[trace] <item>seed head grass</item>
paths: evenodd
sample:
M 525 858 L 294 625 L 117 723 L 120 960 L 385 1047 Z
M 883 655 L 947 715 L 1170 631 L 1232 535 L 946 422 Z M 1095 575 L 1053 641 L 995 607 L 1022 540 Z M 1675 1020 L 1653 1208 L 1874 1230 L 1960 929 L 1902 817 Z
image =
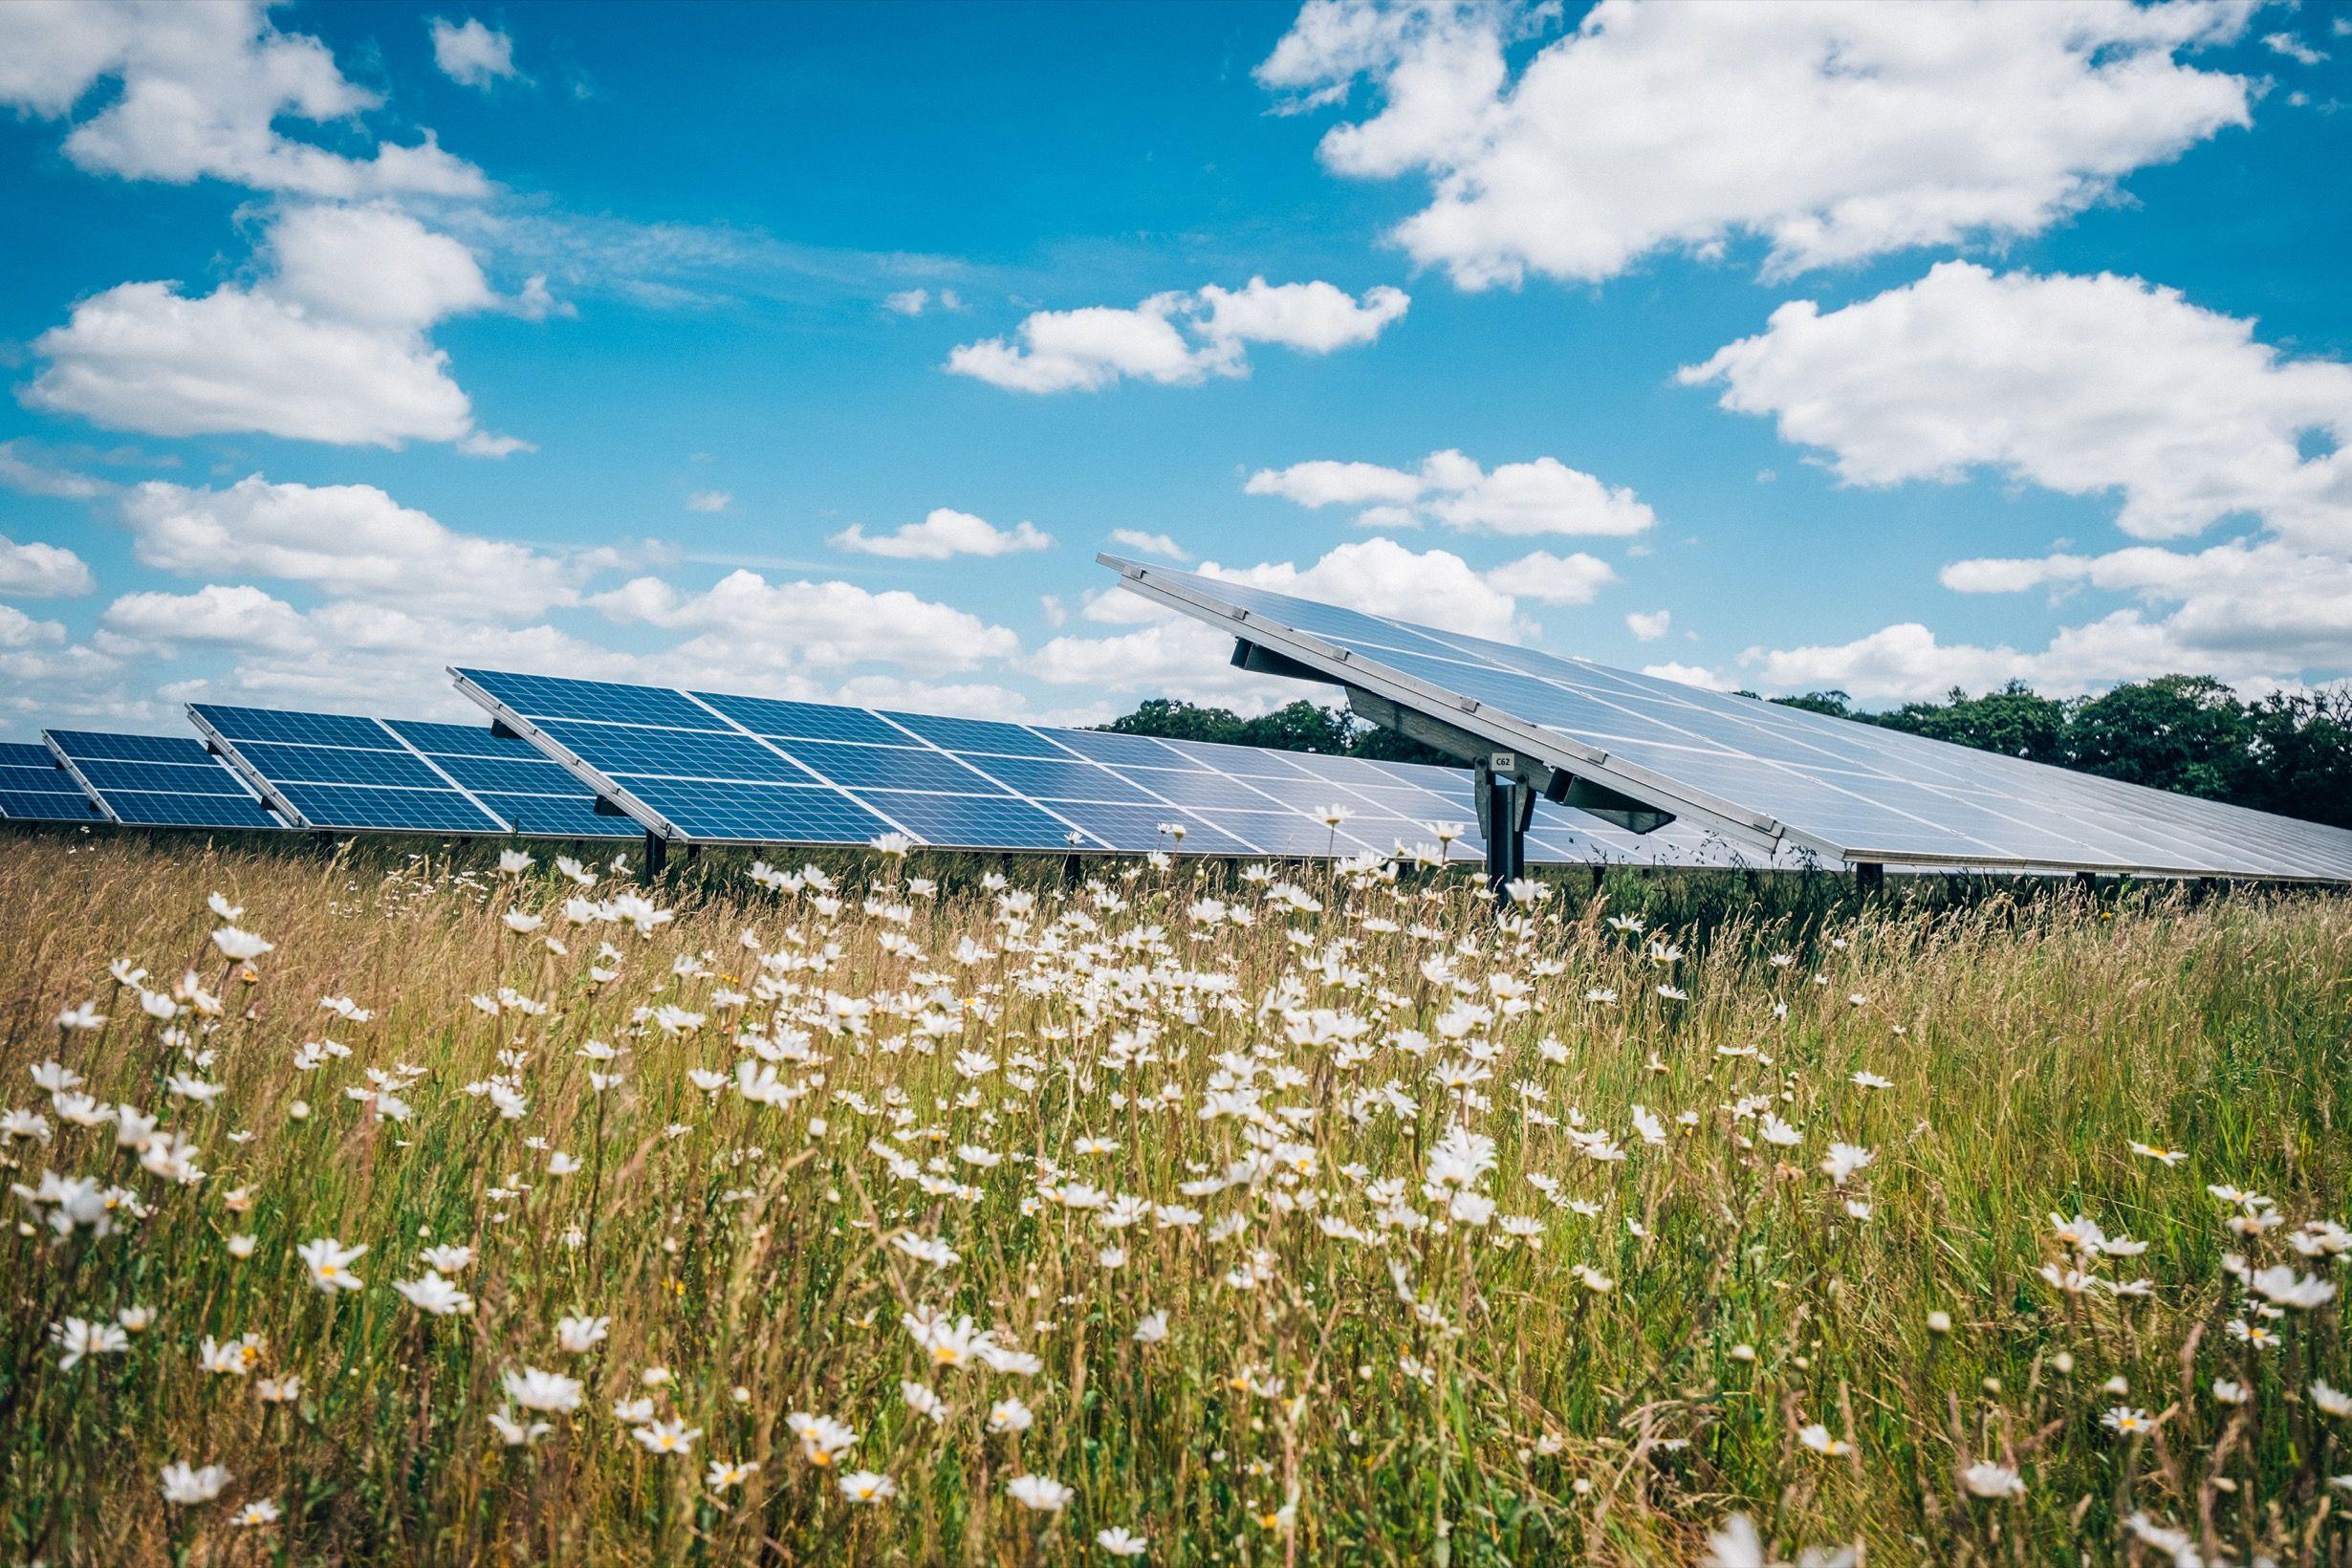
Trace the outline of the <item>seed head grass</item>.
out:
M 2341 1561 L 2352 1549 L 2352 1367 L 2341 1328 L 2352 1146 L 2352 902 L 2321 894 L 1896 889 L 1875 902 L 1620 876 L 1498 910 L 1464 873 L 1094 861 L 1078 876 L 924 854 L 852 856 L 789 872 L 715 857 L 651 889 L 610 865 L 186 843 L 25 837 L 0 864 L 0 1149 L 13 1191 L 0 1249 L 0 1556 L 12 1562 L 553 1561 L 1771 1562 Z

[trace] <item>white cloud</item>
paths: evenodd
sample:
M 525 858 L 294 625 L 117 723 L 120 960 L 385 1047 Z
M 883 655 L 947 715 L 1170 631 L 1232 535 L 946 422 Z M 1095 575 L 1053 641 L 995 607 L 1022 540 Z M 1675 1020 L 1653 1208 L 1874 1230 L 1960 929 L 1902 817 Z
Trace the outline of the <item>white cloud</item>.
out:
M 908 316 L 919 316 L 932 310 L 952 313 L 965 309 L 964 301 L 955 290 L 945 288 L 934 291 L 921 286 L 888 294 L 882 301 L 884 308 L 892 313 Z
M 1514 597 L 1472 569 L 1459 556 L 1440 548 L 1417 553 L 1384 537 L 1343 543 L 1303 570 L 1289 561 L 1231 569 L 1208 561 L 1196 569 L 1203 575 L 1497 640 L 1516 641 L 1525 628 L 1517 617 Z
M 1668 662 L 1642 666 L 1641 673 L 1655 678 L 1719 690 L 1732 689 L 1731 684 L 1707 667 Z
M 2191 554 L 2143 545 L 2092 556 L 2065 554 L 2024 559 L 1972 559 L 1949 563 L 1939 576 L 1944 586 L 1962 593 L 2014 593 L 2044 586 L 2061 592 L 2080 586 L 2131 597 L 2145 605 L 2167 610 L 2161 628 L 2180 651 L 2184 669 L 2226 668 L 2285 679 L 2303 669 L 2352 671 L 2352 557 L 2304 553 L 2280 543 L 2238 540 Z
M 512 38 L 503 31 L 491 29 L 473 17 L 456 25 L 439 17 L 429 19 L 428 26 L 436 65 L 446 76 L 462 85 L 489 91 L 500 80 L 518 76 L 513 61 Z
M 2294 34 L 2283 32 L 2276 32 L 2262 35 L 2261 42 L 2274 53 L 2305 66 L 2317 65 L 2328 59 L 2328 54 L 2304 42 Z
M 1194 293 L 1173 292 L 1153 295 L 1133 308 L 1098 307 L 1032 313 L 1015 330 L 1016 338 L 991 338 L 953 348 L 945 368 L 1009 390 L 1035 393 L 1103 389 L 1124 377 L 1176 385 L 1248 374 L 1247 345 L 1265 341 L 1318 355 L 1371 341 L 1408 309 L 1409 297 L 1392 286 L 1374 287 L 1358 299 L 1333 285 L 1319 281 L 1274 286 L 1255 276 L 1241 291 L 1228 291 L 1212 285 Z
M 1654 612 L 1629 613 L 1624 618 L 1625 625 L 1637 640 L 1644 642 L 1656 641 L 1666 636 L 1670 627 L 1671 618 L 1670 611 L 1662 609 Z
M 335 602 L 305 612 L 252 586 L 213 584 L 189 594 L 139 593 L 117 599 L 102 618 L 101 640 L 113 643 L 118 657 L 168 665 L 185 660 L 204 664 L 207 670 L 172 682 L 163 689 L 175 700 L 242 701 L 266 706 L 368 711 L 478 720 L 480 712 L 452 690 L 444 666 L 454 663 L 555 673 L 595 679 L 631 679 L 637 662 L 546 625 L 507 626 L 422 615 L 381 603 Z
M 426 340 L 426 328 L 448 316 L 499 303 L 468 250 L 399 211 L 383 207 L 306 207 L 284 211 L 272 226 L 265 248 L 273 269 L 250 288 L 226 283 L 207 295 L 188 296 L 171 282 L 127 282 L 78 303 L 67 323 L 36 338 L 33 350 L 49 361 L 23 395 L 28 403 L 114 427 L 169 436 L 251 432 L 340 445 L 397 446 L 409 440 L 453 442 L 483 455 L 499 455 L 526 445 L 475 430 L 468 397 L 447 374 L 446 355 Z
M 209 176 L 254 188 L 316 198 L 350 199 L 395 193 L 475 198 L 490 188 L 478 168 L 443 151 L 428 130 L 413 147 L 380 142 L 367 158 L 355 158 L 279 135 L 277 121 L 296 119 L 344 134 L 381 99 L 343 76 L 326 47 L 313 36 L 278 32 L 258 0 L 143 5 L 132 0 L 17 0 L 0 7 L 0 99 L 42 118 L 68 118 L 85 102 L 103 105 L 70 131 L 63 149 L 76 164 L 95 172 L 185 184 Z M 101 79 L 120 83 L 113 95 L 92 94 Z
M 1685 381 L 1723 384 L 1724 407 L 1776 416 L 1783 440 L 1821 449 L 1841 479 L 1870 487 L 1921 479 L 1955 483 L 1979 467 L 2071 495 L 2117 494 L 2121 529 L 2142 538 L 2184 537 L 2235 513 L 2255 514 L 2279 536 L 2310 546 L 2352 547 L 2352 366 L 2331 360 L 2291 360 L 2253 338 L 2254 322 L 2196 308 L 2175 291 L 2119 276 L 1997 275 L 1971 263 L 1946 262 L 1919 281 L 1833 312 L 1802 299 L 1778 308 L 1765 330 L 1682 372 Z M 2306 456 L 2303 441 L 2317 435 L 2327 448 Z
M 1144 554 L 1177 561 L 1186 561 L 1191 558 L 1189 552 L 1165 533 L 1155 534 L 1136 529 L 1122 528 L 1111 531 L 1107 538 L 1111 544 Z
M 1491 585 L 1512 596 L 1546 604 L 1579 605 L 1591 603 L 1602 588 L 1617 580 L 1617 573 L 1608 563 L 1582 551 L 1560 556 L 1538 551 L 1483 574 L 1485 580 Z
M 1548 456 L 1486 469 L 1457 450 L 1433 453 L 1413 472 L 1367 463 L 1317 460 L 1253 473 L 1245 483 L 1245 493 L 1279 496 L 1312 508 L 1339 505 L 1370 507 L 1357 519 L 1361 526 L 1379 528 L 1410 527 L 1429 519 L 1458 531 L 1518 536 L 1567 534 L 1625 536 L 1644 532 L 1655 523 L 1655 512 L 1628 488 L 1614 487 Z
M 25 493 L 76 500 L 91 500 L 106 491 L 107 484 L 85 474 L 37 462 L 21 455 L 16 441 L 0 442 L 0 484 Z
M 1258 714 L 1305 695 L 1326 701 L 1330 693 L 1295 681 L 1243 672 L 1230 666 L 1231 638 L 1203 622 L 1169 617 L 1129 632 L 1106 637 L 1060 636 L 1049 641 L 1020 660 L 1021 670 L 1042 683 L 1091 693 L 1163 696 Z
M 1735 234 L 1767 239 L 1774 272 L 1848 262 L 1911 247 L 2031 236 L 2102 198 L 2132 169 L 2168 160 L 2225 127 L 2249 123 L 2249 81 L 2180 63 L 2179 54 L 2236 37 L 2251 8 L 2234 0 L 2182 0 L 2147 6 L 2077 0 L 1902 7 L 1813 4 L 1644 5 L 1604 0 L 1514 76 L 1505 51 L 1557 11 L 1480 3 L 1371 4 L 1311 0 L 1256 75 L 1267 87 L 1305 95 L 1299 108 L 1339 101 L 1361 76 L 1382 93 L 1379 112 L 1327 133 L 1319 155 L 1336 173 L 1372 180 L 1426 173 L 1433 200 L 1395 232 L 1418 263 L 1444 266 L 1463 288 L 1517 283 L 1527 272 L 1578 281 L 1611 278 L 1662 249 L 1712 253 Z
M 641 577 L 588 601 L 613 620 L 699 634 L 656 661 L 664 667 L 715 670 L 721 690 L 729 668 L 761 671 L 831 671 L 867 663 L 888 665 L 926 675 L 970 670 L 1020 651 L 1016 634 L 959 609 L 899 590 L 876 593 L 844 581 L 771 582 L 756 573 L 738 569 L 700 594 L 685 594 L 658 578 Z
M 1089 600 L 1086 620 L 1139 628 L 1108 636 L 1061 635 L 1037 647 L 1020 661 L 1022 670 L 1044 683 L 1119 693 L 1165 694 L 1255 713 L 1309 693 L 1298 683 L 1245 673 L 1229 665 L 1232 635 L 1125 592 L 1107 592 Z M 1514 568 L 1482 576 L 1459 556 L 1441 549 L 1417 553 L 1383 537 L 1344 543 L 1304 568 L 1286 561 L 1233 568 L 1207 561 L 1195 569 L 1205 575 L 1499 640 L 1516 641 L 1528 630 L 1511 589 L 1499 585 Z M 1580 591 L 1592 569 L 1566 558 L 1529 556 L 1520 589 L 1535 599 L 1535 585 L 1559 596 Z
M 1769 692 L 1839 688 L 1862 701 L 1901 701 L 1940 698 L 1953 687 L 1979 692 L 2016 679 L 2048 695 L 2077 695 L 2121 682 L 2183 671 L 2216 674 L 2228 680 L 2259 681 L 2267 673 L 2264 660 L 2214 664 L 2187 650 L 2164 626 L 2147 621 L 2136 611 L 2123 609 L 2086 625 L 2063 629 L 2040 651 L 1941 642 L 1929 628 L 1917 622 L 1898 623 L 1846 643 L 1746 652 L 1741 661 L 1758 672 L 1760 686 Z
M 1404 507 L 1419 500 L 1427 485 L 1423 476 L 1365 462 L 1312 460 L 1278 469 L 1259 469 L 1245 482 L 1245 494 L 1276 495 L 1306 507 L 1386 505 Z
M 2114 497 L 2118 529 L 2141 539 L 2183 539 L 2232 519 L 2253 518 L 2262 534 L 2194 553 L 2152 547 L 1949 563 L 1940 579 L 1954 592 L 2087 591 L 2129 597 L 2138 606 L 2059 633 L 2041 651 L 1942 642 L 1919 624 L 1887 627 L 1857 642 L 1765 655 L 1766 674 L 1793 681 L 1851 681 L 1857 695 L 1915 696 L 2017 677 L 2066 692 L 2177 669 L 2263 683 L 2352 670 L 2352 364 L 2288 358 L 2254 338 L 2254 323 L 2196 308 L 2175 292 L 2128 278 L 2001 274 L 1959 262 L 1942 264 L 1918 282 L 1826 314 L 1808 300 L 1781 306 L 1763 334 L 1731 344 L 1684 379 L 1721 384 L 1726 407 L 1775 416 L 1783 439 L 1819 449 L 1840 478 L 1863 486 L 1962 481 L 1980 469 L 2074 496 Z
M 691 492 L 686 496 L 685 504 L 687 510 L 707 513 L 714 513 L 726 512 L 734 500 L 730 492 L 712 490 Z
M 999 530 L 976 515 L 942 507 L 930 512 L 922 522 L 904 525 L 890 534 L 868 535 L 859 524 L 831 536 L 828 542 L 840 550 L 900 559 L 941 560 L 959 555 L 995 556 L 1052 548 L 1053 538 L 1025 520 L 1011 530 Z
M 87 564 L 72 550 L 39 541 L 17 542 L 0 534 L 0 596 L 33 599 L 74 597 L 93 592 L 97 582 Z
M 315 487 L 294 483 L 272 484 L 256 474 L 220 490 L 149 481 L 130 488 L 120 496 L 120 517 L 135 536 L 140 560 L 181 575 L 250 574 L 309 584 L 337 598 L 403 604 L 418 611 L 473 619 L 522 621 L 574 600 L 581 566 L 523 545 L 455 532 L 423 512 L 401 506 L 381 489 L 363 485 Z

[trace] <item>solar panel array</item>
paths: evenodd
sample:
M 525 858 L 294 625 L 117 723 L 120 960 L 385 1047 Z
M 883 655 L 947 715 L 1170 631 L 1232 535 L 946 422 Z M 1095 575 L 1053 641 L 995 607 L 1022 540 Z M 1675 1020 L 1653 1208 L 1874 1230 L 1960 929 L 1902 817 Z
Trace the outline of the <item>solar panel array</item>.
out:
M 1336 683 L 1361 687 L 1685 817 L 1708 821 L 1762 847 L 1795 843 L 1846 860 L 2008 869 L 2056 869 L 2352 881 L 2352 832 L 2133 785 L 1186 573 L 1102 556 L 1136 591 L 1294 659 Z
M 285 824 L 197 739 L 54 730 L 44 732 L 47 747 L 108 819 L 124 824 L 229 829 L 277 829 Z
M 682 843 L 861 844 L 893 831 L 929 846 L 1002 850 L 1161 850 L 1196 855 L 1313 857 L 1380 853 L 1432 840 L 1431 823 L 1473 821 L 1468 775 L 1458 770 L 1008 723 L 483 670 L 454 670 L 461 688 L 664 838 Z M 1693 831 L 1648 842 L 1580 812 L 1545 806 L 1531 836 L 1531 857 L 1557 862 L 1706 863 L 1710 849 Z M 1466 860 L 1479 852 L 1475 830 L 1467 826 L 1453 852 Z M 1345 814 L 1337 827 L 1323 819 L 1334 804 Z
M 624 818 L 597 813 L 595 795 L 520 738 L 494 734 L 490 728 L 199 704 L 190 706 L 190 718 L 225 757 L 295 825 L 314 829 L 527 836 L 566 838 L 633 837 L 640 831 Z
M 88 821 L 104 819 L 94 803 L 45 745 L 27 743 L 0 743 L 0 819 L 31 821 Z

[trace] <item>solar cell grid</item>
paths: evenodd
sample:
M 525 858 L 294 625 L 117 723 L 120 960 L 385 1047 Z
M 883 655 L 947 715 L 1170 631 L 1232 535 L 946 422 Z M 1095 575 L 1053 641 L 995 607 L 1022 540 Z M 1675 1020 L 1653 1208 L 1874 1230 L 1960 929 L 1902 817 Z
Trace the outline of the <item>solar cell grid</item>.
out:
M 406 720 L 380 721 L 417 751 L 436 756 L 527 759 L 537 754 L 516 737 L 499 735 L 491 727 Z
M 272 742 L 314 746 L 332 746 L 385 749 L 396 744 L 372 718 L 204 704 L 199 707 L 210 729 L 224 739 L 238 742 Z
M 908 738 L 904 731 L 876 714 L 858 708 L 723 694 L 696 692 L 696 699 L 754 734 L 785 738 L 905 744 Z
M 53 759 L 64 763 L 67 775 L 85 792 L 100 816 L 127 824 L 141 825 L 270 829 L 284 826 L 201 742 L 189 738 L 118 734 L 81 730 L 50 730 L 43 737 Z
M 201 743 L 190 738 L 74 730 L 51 730 L 45 732 L 54 749 L 77 763 L 84 760 L 112 760 L 174 764 L 198 767 L 212 767 L 213 761 Z
M 929 748 L 909 746 L 882 747 L 818 741 L 799 741 L 787 748 L 790 755 L 831 782 L 861 789 L 921 789 L 976 795 L 1004 795 L 1004 787 L 963 763 Z
M 103 819 L 85 795 L 78 792 L 71 793 L 23 791 L 0 784 L 0 818 L 23 821 L 79 821 Z
M 631 837 L 639 830 L 623 818 L 597 815 L 593 792 L 525 741 L 478 726 L 193 704 L 189 716 L 242 771 L 304 826 L 339 831 L 377 831 L 576 838 Z

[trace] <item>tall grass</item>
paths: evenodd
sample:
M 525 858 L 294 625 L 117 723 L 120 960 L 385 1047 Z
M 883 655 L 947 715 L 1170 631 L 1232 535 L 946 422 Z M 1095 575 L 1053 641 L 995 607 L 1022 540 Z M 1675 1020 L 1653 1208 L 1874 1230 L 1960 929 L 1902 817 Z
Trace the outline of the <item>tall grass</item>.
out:
M 1760 1552 L 1861 1548 L 1868 1561 L 2348 1560 L 2352 1418 L 2327 1413 L 2326 1388 L 2352 1386 L 2337 1299 L 2279 1308 L 2246 1282 L 2338 1281 L 2352 1154 L 2352 904 L 2324 896 L 1894 897 L 1873 904 L 1621 881 L 1501 920 L 1464 882 L 1298 871 L 1265 884 L 1204 870 L 1102 863 L 1084 883 L 988 887 L 974 865 L 852 860 L 837 891 L 772 888 L 715 863 L 654 894 L 668 921 L 575 924 L 563 905 L 631 889 L 612 872 L 584 891 L 555 871 L 27 838 L 0 864 L 0 1108 L 16 1107 L 7 1179 L 37 1193 L 44 1170 L 120 1187 L 101 1224 L 53 1224 L 64 1204 L 18 1199 L 0 1251 L 0 1552 L 9 1561 L 1107 1561 L 1098 1532 L 1131 1531 L 1156 1561 L 1678 1562 Z M 135 1109 L 194 1144 L 200 1182 L 155 1173 L 77 1094 Z M 969 1318 L 1027 1362 L 940 1364 L 907 1327 L 932 1314 Z M 447 1276 L 472 1310 L 434 1316 L 395 1292 L 435 1245 L 477 1250 Z M 66 1368 L 50 1326 L 141 1307 L 153 1322 Z M 320 1290 L 295 1250 L 320 1237 L 365 1247 L 358 1291 Z M 533 1416 L 504 1384 L 526 1366 L 581 1380 L 578 1408 Z M 158 1476 L 175 1462 L 230 1472 L 210 1501 L 167 1503 Z M 2085 1251 L 2053 1227 L 2080 1215 L 2146 1250 Z M 838 1453 L 795 1434 L 792 1414 L 833 1416 L 858 1434 Z M 205 1371 L 202 1346 L 260 1335 L 250 1367 Z M 558 1348 L 559 1318 L 610 1318 L 587 1353 Z M 275 945 L 242 966 L 213 941 L 228 923 Z M 1071 1489 L 1058 1513 L 1007 1493 L 1021 1475 Z M 632 1434 L 674 1419 L 699 1434 L 681 1456 Z M 1872 1153 L 1840 1182 L 1821 1168 L 1834 1140 Z M 896 1495 L 851 1501 L 849 1471 L 886 1475 Z M 32 1075 L 53 1059 L 83 1081 L 52 1095 Z M 297 1048 L 329 1040 L 351 1053 L 299 1071 Z M 737 1066 L 774 1074 L 767 1103 L 739 1087 Z M 552 1428 L 511 1447 L 490 1417 Z M 1661 907 L 1641 931 L 1609 924 L 1647 899 Z M 938 1421 L 910 1406 L 905 1383 L 937 1391 Z M 1159 1207 L 1117 1227 L 1122 1194 Z M 91 1000 L 102 1028 L 55 1022 Z M 712 1460 L 758 1470 L 714 1487 Z

